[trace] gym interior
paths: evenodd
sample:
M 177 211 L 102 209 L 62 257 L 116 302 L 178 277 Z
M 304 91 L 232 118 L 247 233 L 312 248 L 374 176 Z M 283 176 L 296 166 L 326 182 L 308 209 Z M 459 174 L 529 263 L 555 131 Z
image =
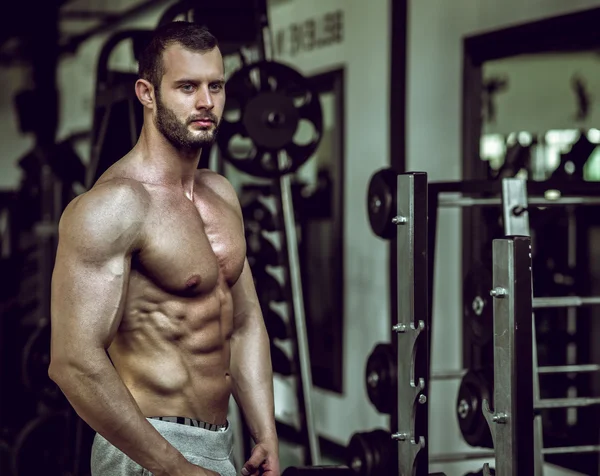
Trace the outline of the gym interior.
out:
M 270 339 L 281 472 L 287 475 L 546 475 L 598 475 L 600 471 L 600 313 L 600 213 L 600 65 L 600 0 L 491 1 L 487 0 L 259 0 L 206 2 L 199 0 L 50 0 L 31 6 L 15 1 L 0 19 L 0 140 L 3 144 L 0 173 L 0 475 L 88 476 L 92 433 L 48 376 L 50 344 L 50 287 L 57 243 L 58 221 L 66 205 L 93 185 L 103 172 L 134 145 L 140 130 L 140 105 L 133 91 L 138 56 L 153 29 L 180 18 L 205 24 L 217 35 L 224 55 L 227 97 L 223 128 L 201 165 L 225 176 L 235 186 L 244 214 L 247 250 Z M 239 472 L 253 444 L 233 398 L 229 415 L 236 432 L 233 458 Z M 248 79 L 258 77 L 270 84 L 265 90 Z

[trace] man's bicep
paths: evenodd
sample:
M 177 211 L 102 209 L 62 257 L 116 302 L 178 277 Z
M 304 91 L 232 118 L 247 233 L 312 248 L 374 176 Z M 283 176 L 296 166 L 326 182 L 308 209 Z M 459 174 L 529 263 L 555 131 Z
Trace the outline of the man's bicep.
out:
M 130 266 L 128 257 L 123 254 L 117 254 L 102 261 L 95 259 L 91 261 L 66 245 L 58 253 L 52 283 L 52 331 L 53 351 L 57 349 L 69 352 L 76 347 L 101 346 L 105 348 L 109 345 L 120 322 L 122 311 L 123 299 Z
M 86 203 L 75 203 L 65 211 L 59 229 L 59 241 L 52 281 L 51 311 L 52 317 L 52 342 L 53 356 L 59 356 L 63 351 L 66 358 L 70 357 L 69 353 L 91 346 L 108 346 L 119 324 L 123 308 L 123 303 L 130 270 L 131 250 L 136 237 L 134 227 L 123 217 L 113 213 L 107 213 L 107 206 L 99 207 L 89 198 Z

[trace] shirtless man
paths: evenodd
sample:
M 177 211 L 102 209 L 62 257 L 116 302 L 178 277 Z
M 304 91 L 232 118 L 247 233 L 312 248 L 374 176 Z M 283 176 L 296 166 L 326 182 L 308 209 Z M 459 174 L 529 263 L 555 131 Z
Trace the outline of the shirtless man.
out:
M 93 476 L 132 475 L 211 475 L 232 476 L 237 473 L 230 459 L 233 435 L 227 418 L 230 395 L 234 395 L 256 443 L 240 473 L 279 476 L 278 445 L 274 419 L 273 386 L 269 342 L 247 260 L 242 217 L 235 190 L 225 178 L 208 170 L 197 170 L 202 148 L 214 141 L 225 103 L 223 60 L 214 36 L 195 24 L 176 22 L 157 29 L 156 36 L 140 60 L 136 93 L 144 109 L 144 124 L 139 140 L 132 150 L 107 170 L 90 190 L 73 200 L 64 211 L 59 228 L 59 243 L 52 283 L 52 330 L 50 376 L 58 384 L 78 414 L 96 431 L 92 452 Z

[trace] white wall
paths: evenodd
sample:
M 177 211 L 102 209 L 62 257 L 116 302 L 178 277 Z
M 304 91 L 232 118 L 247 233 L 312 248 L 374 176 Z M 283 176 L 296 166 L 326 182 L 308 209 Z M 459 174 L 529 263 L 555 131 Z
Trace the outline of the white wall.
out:
M 490 31 L 600 5 L 600 1 L 584 0 L 505 0 L 501 2 L 493 0 L 455 0 L 451 2 L 436 0 L 410 0 L 409 13 L 407 85 L 407 169 L 428 171 L 430 181 L 461 179 L 461 163 L 462 50 L 464 38 L 481 32 Z M 442 210 L 439 217 L 438 248 L 435 277 L 436 287 L 434 295 L 434 323 L 432 331 L 432 369 L 461 368 L 461 347 L 460 214 L 452 210 Z M 473 450 L 463 442 L 455 417 L 455 403 L 459 382 L 431 382 L 430 397 L 430 425 L 429 446 L 430 454 L 435 454 Z M 462 475 L 468 471 L 481 468 L 482 460 L 468 463 L 434 465 L 430 471 L 445 471 L 448 476 Z

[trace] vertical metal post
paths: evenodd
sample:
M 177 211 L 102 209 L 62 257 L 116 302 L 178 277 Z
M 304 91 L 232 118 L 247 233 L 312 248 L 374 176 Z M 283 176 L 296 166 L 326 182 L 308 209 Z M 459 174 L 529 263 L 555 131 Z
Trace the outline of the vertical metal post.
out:
M 528 196 L 525 179 L 505 178 L 502 182 L 502 201 L 504 232 L 505 236 L 530 236 L 530 230 L 528 210 Z M 543 431 L 542 418 L 541 414 L 536 414 L 533 421 L 534 443 L 533 451 L 534 455 L 534 476 L 542 476 L 544 460 L 543 449 Z M 540 395 L 536 333 L 535 316 L 532 314 L 532 388 L 534 405 L 540 400 Z M 533 296 L 533 285 L 532 287 L 532 298 Z
M 398 308 L 397 323 L 392 327 L 397 336 L 398 432 L 393 434 L 392 438 L 398 441 L 398 456 L 399 474 L 403 476 L 420 476 L 428 474 L 428 452 L 425 448 L 428 434 L 427 397 L 429 374 L 429 339 L 427 235 L 427 176 L 425 172 L 399 174 L 397 185 L 397 215 L 394 220 L 398 227 L 397 239 L 398 273 Z
M 542 415 L 534 412 L 533 430 L 534 434 L 534 471 L 533 476 L 543 476 L 544 457 L 543 452 L 543 428 Z M 537 343 L 535 319 L 535 314 L 532 317 L 532 348 L 533 370 L 533 399 L 534 405 L 541 400 L 539 381 L 538 366 Z
M 295 328 L 297 361 L 299 365 L 300 375 L 297 383 L 301 388 L 299 392 L 299 409 L 304 415 L 306 436 L 308 440 L 309 458 L 308 464 L 317 466 L 320 462 L 320 447 L 314 423 L 312 400 L 312 378 L 303 293 L 295 218 L 291 186 L 291 176 L 287 174 L 280 177 L 281 202 L 288 259 L 288 269 L 292 295 L 293 312 Z M 283 153 L 278 157 L 281 162 L 287 159 Z
M 305 457 L 306 464 L 313 465 L 318 465 L 321 459 L 319 442 L 314 422 L 312 399 L 312 378 L 303 293 L 295 218 L 290 175 L 286 174 L 280 177 L 279 182 L 284 229 L 288 256 L 288 272 L 291 288 L 296 340 L 296 361 L 299 366 L 300 375 L 296 380 L 299 407 L 299 411 L 303 414 L 305 426 L 301 429 L 305 432 L 308 442 L 308 453 Z M 261 60 L 272 61 L 273 53 L 272 38 L 268 18 L 266 1 L 262 0 L 257 0 L 257 21 L 259 25 L 258 53 Z M 287 163 L 288 159 L 284 151 L 279 151 L 277 158 L 278 165 L 283 169 Z M 256 81 L 263 82 L 266 78 L 258 77 Z
M 508 178 L 502 179 L 502 206 L 503 212 L 504 234 L 507 236 L 530 236 L 527 193 L 526 183 L 524 179 Z
M 494 412 L 490 411 L 489 402 L 483 400 L 484 412 L 494 441 L 496 464 L 496 474 L 503 476 L 531 476 L 534 472 L 533 405 L 532 310 L 531 250 L 530 237 L 509 237 L 505 239 L 498 239 L 493 241 L 493 288 L 490 292 L 494 299 Z

